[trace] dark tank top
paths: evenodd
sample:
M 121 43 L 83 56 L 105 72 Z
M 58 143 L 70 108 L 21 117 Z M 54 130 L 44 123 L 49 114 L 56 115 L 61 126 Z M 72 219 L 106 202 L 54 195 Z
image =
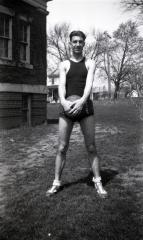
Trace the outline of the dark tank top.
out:
M 82 97 L 84 90 L 86 82 L 87 74 L 88 72 L 85 63 L 85 58 L 84 58 L 79 62 L 75 62 L 71 60 L 70 61 L 70 68 L 66 76 L 66 98 L 72 95 L 77 95 Z

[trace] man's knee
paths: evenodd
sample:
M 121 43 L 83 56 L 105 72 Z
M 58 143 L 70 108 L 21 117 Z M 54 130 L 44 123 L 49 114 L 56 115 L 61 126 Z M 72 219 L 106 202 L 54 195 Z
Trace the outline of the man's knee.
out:
M 68 149 L 68 144 L 64 143 L 60 143 L 58 149 L 58 153 L 61 154 L 66 154 L 66 153 Z
M 91 145 L 87 145 L 87 152 L 90 154 L 97 154 L 95 144 L 89 144 Z

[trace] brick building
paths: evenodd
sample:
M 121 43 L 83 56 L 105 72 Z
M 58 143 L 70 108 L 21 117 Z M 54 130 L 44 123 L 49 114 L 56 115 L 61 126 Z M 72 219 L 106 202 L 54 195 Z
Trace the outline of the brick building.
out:
M 46 100 L 47 96 L 46 77 L 46 17 L 48 13 L 46 9 L 46 5 L 49 0 L 0 0 L 0 128 L 8 128 L 17 127 L 23 125 L 34 125 L 43 123 L 46 119 Z

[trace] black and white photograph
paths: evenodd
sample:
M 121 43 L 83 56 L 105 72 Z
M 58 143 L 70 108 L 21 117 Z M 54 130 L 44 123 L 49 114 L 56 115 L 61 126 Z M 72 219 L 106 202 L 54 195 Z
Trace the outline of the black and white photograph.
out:
M 143 0 L 4 0 L 0 0 L 0 240 L 143 240 L 143 235 Z

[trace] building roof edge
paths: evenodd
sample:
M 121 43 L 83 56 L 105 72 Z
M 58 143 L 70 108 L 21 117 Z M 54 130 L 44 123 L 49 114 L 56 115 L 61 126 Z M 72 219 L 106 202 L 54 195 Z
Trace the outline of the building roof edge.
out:
M 40 0 L 42 1 L 38 0 L 22 0 L 22 1 L 27 3 L 28 4 L 29 4 L 34 7 L 35 7 L 40 10 L 45 11 L 46 11 L 47 7 L 47 4 L 46 3 L 50 1 L 53 1 L 51 0 L 46 0 L 44 1 Z

